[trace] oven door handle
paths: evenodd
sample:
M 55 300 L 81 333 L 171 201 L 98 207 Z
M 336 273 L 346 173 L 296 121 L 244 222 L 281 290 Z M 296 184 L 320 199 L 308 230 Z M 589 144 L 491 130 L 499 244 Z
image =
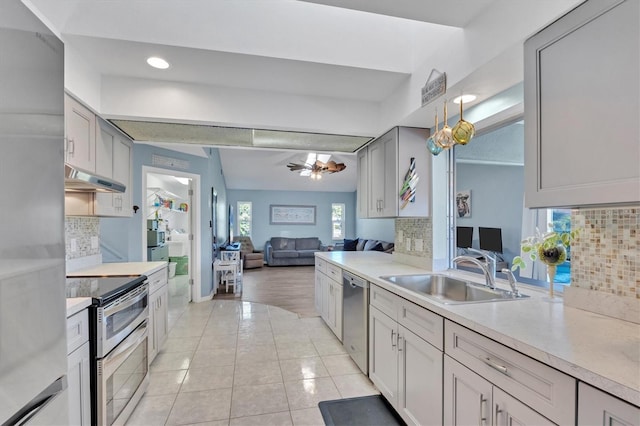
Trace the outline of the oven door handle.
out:
M 138 293 L 124 298 L 121 302 L 113 306 L 108 306 L 104 308 L 103 313 L 105 317 L 112 315 L 125 309 L 135 304 L 141 300 L 148 295 L 148 289 L 145 283 L 141 288 Z
M 147 320 L 140 327 L 133 332 L 110 353 L 103 359 L 103 364 L 104 372 L 103 377 L 110 377 L 139 345 L 148 336 L 147 325 Z

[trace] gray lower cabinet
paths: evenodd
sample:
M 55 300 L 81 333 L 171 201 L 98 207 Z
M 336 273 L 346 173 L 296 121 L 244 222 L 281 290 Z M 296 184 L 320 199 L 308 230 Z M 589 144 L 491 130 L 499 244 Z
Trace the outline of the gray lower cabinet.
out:
M 88 311 L 85 309 L 77 313 L 67 319 L 67 324 L 68 370 L 67 375 L 68 385 L 69 425 L 91 425 L 90 374 L 90 359 L 89 336 L 88 329 L 89 325 L 88 316 Z
M 640 426 L 640 408 L 632 405 L 584 383 L 579 383 L 578 390 L 578 425 L 593 426 Z
M 168 337 L 169 328 L 168 319 L 168 310 L 169 300 L 168 289 L 168 272 L 166 267 L 149 275 L 149 322 L 148 345 L 148 362 L 150 364 L 158 353 Z
M 422 337 L 424 331 L 422 327 L 406 328 L 416 324 L 427 323 L 440 332 L 430 333 L 441 336 L 442 324 L 442 317 L 375 286 L 370 287 L 369 328 L 369 376 L 372 381 L 408 425 L 442 425 L 442 351 Z M 404 322 L 406 311 L 411 311 L 414 322 L 410 323 Z
M 546 425 L 553 425 L 554 423 L 492 384 L 488 381 L 445 354 L 444 361 L 444 425 L 529 425 L 533 426 Z

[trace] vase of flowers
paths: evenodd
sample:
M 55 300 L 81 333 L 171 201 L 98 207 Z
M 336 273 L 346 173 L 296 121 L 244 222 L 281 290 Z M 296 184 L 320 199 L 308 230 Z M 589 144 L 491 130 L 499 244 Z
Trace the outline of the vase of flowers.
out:
M 528 237 L 521 242 L 521 249 L 522 253 L 529 256 L 532 261 L 538 260 L 547 266 L 547 271 L 549 278 L 549 296 L 552 300 L 554 296 L 554 283 L 556 272 L 556 267 L 567 260 L 567 251 L 570 247 L 571 243 L 578 235 L 579 229 L 570 230 L 570 222 L 563 221 L 548 224 L 551 231 L 542 235 L 536 227 L 536 234 Z M 520 268 L 524 269 L 526 264 L 521 256 L 516 256 L 512 262 L 512 271 Z

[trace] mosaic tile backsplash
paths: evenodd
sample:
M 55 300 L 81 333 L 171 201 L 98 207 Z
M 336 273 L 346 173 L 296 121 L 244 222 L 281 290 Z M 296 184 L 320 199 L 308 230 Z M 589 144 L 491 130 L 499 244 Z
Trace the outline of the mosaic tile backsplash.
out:
M 572 286 L 580 288 L 640 299 L 640 277 L 638 273 L 640 266 L 640 206 L 615 208 L 572 210 L 572 227 L 582 228 L 581 234 L 573 243 L 571 249 Z
M 65 219 L 65 242 L 66 260 L 76 259 L 101 253 L 99 247 L 95 249 L 91 249 L 91 237 L 99 237 L 100 231 L 100 219 L 96 217 L 81 217 L 67 216 Z M 77 250 L 73 252 L 71 250 L 71 240 L 75 238 Z
M 425 258 L 431 260 L 432 256 L 432 222 L 431 218 L 397 218 L 395 221 L 395 244 L 394 251 L 400 253 L 412 256 Z M 410 249 L 407 249 L 406 241 L 407 237 L 411 239 Z M 422 240 L 422 249 L 416 245 L 416 239 Z M 400 241 L 399 235 L 402 234 L 402 241 Z

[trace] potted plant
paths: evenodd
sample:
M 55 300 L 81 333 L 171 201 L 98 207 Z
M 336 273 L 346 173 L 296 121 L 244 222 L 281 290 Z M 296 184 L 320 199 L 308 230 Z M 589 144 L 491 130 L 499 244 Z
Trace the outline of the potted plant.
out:
M 528 255 L 532 261 L 538 260 L 547 266 L 549 281 L 549 295 L 552 299 L 554 295 L 553 285 L 556 273 L 556 267 L 567 260 L 567 252 L 570 248 L 571 242 L 578 236 L 580 229 L 575 229 L 571 230 L 570 219 L 565 219 L 549 223 L 549 232 L 542 234 L 536 227 L 536 234 L 528 237 L 521 242 L 521 250 L 524 255 Z M 514 271 L 519 268 L 525 269 L 526 265 L 524 259 L 520 256 L 515 256 L 512 262 L 512 270 Z

